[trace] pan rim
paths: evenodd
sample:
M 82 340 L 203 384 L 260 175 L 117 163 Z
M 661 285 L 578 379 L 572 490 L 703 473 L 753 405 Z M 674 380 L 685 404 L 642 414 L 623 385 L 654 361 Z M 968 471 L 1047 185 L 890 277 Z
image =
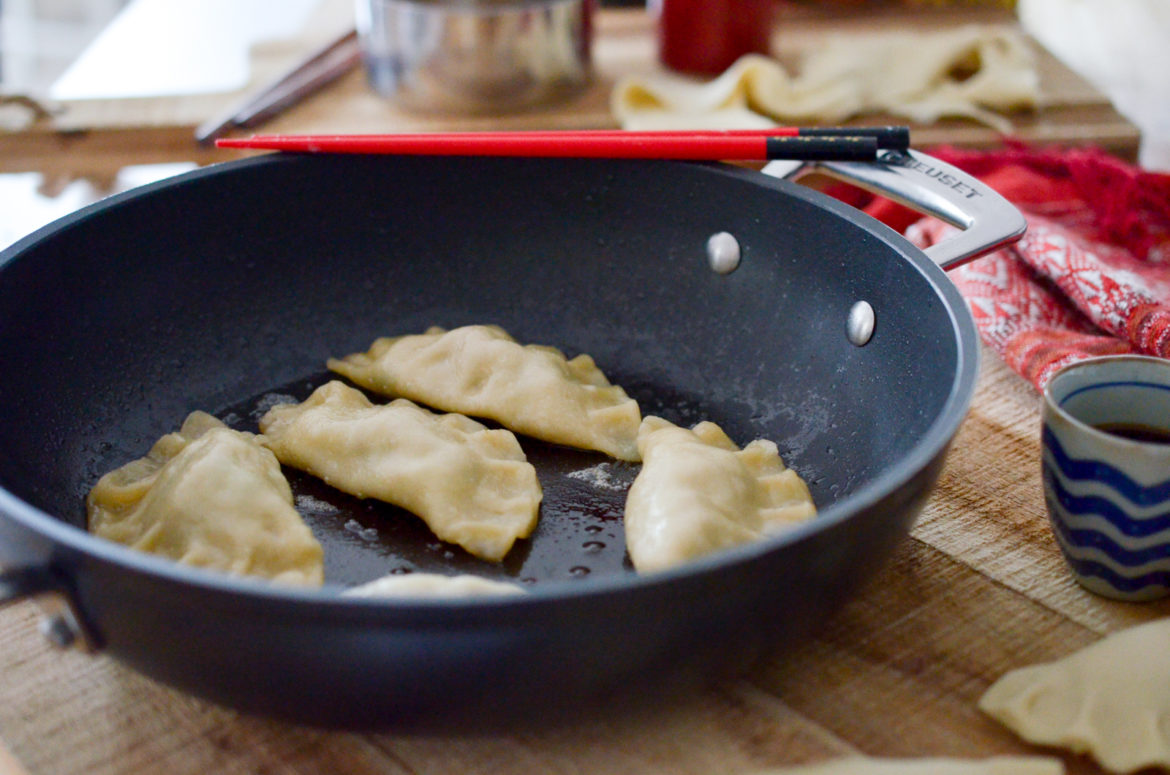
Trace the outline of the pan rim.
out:
M 87 558 L 114 565 L 121 570 L 153 576 L 164 582 L 250 600 L 258 597 L 269 605 L 308 606 L 333 612 L 356 611 L 412 616 L 430 611 L 448 614 L 453 608 L 496 613 L 536 610 L 570 600 L 600 597 L 673 584 L 680 579 L 702 579 L 780 550 L 845 522 L 893 494 L 945 452 L 968 411 L 976 386 L 981 351 L 974 321 L 963 297 L 941 268 L 904 237 L 878 221 L 818 191 L 735 165 L 683 162 L 653 162 L 699 166 L 776 190 L 779 194 L 801 198 L 852 223 L 894 248 L 900 259 L 909 262 L 943 304 L 954 336 L 957 364 L 946 399 L 933 422 L 903 457 L 855 492 L 819 511 L 814 519 L 765 540 L 730 548 L 654 574 L 621 573 L 579 580 L 547 581 L 529 590 L 527 595 L 400 599 L 340 596 L 341 585 L 326 583 L 321 589 L 276 585 L 265 580 L 189 567 L 108 541 L 28 503 L 0 485 L 0 519 L 7 517 L 29 530 Z M 269 154 L 216 163 L 117 194 L 82 208 L 40 228 L 0 252 L 0 270 L 26 253 L 29 247 L 119 203 L 193 180 L 248 166 L 292 162 L 297 155 Z

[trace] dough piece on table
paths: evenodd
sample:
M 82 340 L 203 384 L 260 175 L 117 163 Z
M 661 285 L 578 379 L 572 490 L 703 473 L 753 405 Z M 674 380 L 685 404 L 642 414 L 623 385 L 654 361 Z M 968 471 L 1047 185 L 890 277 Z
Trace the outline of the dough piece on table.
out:
M 538 345 L 520 345 L 499 326 L 474 324 L 449 331 L 433 326 L 425 334 L 376 339 L 369 351 L 327 361 L 328 368 L 372 391 L 394 397 L 402 397 L 446 411 L 491 419 L 515 432 L 556 443 L 603 452 L 621 460 L 638 461 L 636 439 L 641 416 L 637 405 L 620 386 L 611 385 L 590 356 L 584 354 L 568 359 L 556 348 Z
M 1048 757 L 996 756 L 980 760 L 945 758 L 891 759 L 850 757 L 819 764 L 778 769 L 756 773 L 756 775 L 1063 775 L 1065 768 L 1059 760 Z
M 980 699 L 979 708 L 1031 743 L 1066 748 L 1076 753 L 1090 753 L 1103 767 L 1116 772 L 1128 772 L 1152 766 L 1170 768 L 1170 619 L 1162 619 L 1114 633 L 1098 642 L 1057 661 L 1017 669 L 1004 674 Z
M 457 543 L 475 556 L 494 561 L 502 559 L 517 539 L 529 536 L 536 525 L 542 492 L 533 466 L 528 463 L 515 436 L 505 429 L 492 430 L 462 414 L 434 414 L 403 398 L 384 405 L 374 405 L 360 391 L 333 380 L 317 389 L 304 403 L 275 405 L 260 419 L 261 441 L 285 464 L 312 474 L 338 489 L 361 498 L 374 498 L 402 507 L 421 517 L 441 540 Z
M 715 423 L 702 422 L 689 431 L 658 417 L 647 417 L 641 425 L 637 441 L 644 465 L 628 491 L 625 515 L 627 550 L 639 573 L 666 569 L 726 547 L 754 541 L 815 516 L 815 509 L 807 486 L 794 471 L 786 468 L 773 441 L 755 440 L 741 451 Z
M 321 586 L 323 579 L 323 550 L 295 509 L 291 490 L 274 455 L 258 443 L 255 435 L 232 430 L 209 414 L 194 411 L 178 431 L 159 438 L 147 455 L 102 476 L 86 498 L 90 530 L 96 535 L 186 564 L 235 574 L 260 576 L 282 583 Z
M 794 75 L 776 60 L 756 54 L 745 55 L 717 78 L 703 83 L 666 73 L 653 76 L 630 76 L 619 81 L 611 96 L 611 107 L 624 129 L 756 128 L 781 123 L 837 124 L 859 114 L 882 112 L 929 124 L 942 117 L 966 116 L 1007 132 L 1012 124 L 996 111 L 1035 107 L 1040 101 L 1039 74 L 1032 49 L 1022 33 L 1002 28 L 972 25 L 941 32 L 875 36 L 837 35 L 809 52 Z
M 525 594 L 525 590 L 516 584 L 490 580 L 468 574 L 451 576 L 429 573 L 410 573 L 398 575 L 388 575 L 346 590 L 342 594 L 347 596 L 362 597 L 425 598 L 437 598 Z

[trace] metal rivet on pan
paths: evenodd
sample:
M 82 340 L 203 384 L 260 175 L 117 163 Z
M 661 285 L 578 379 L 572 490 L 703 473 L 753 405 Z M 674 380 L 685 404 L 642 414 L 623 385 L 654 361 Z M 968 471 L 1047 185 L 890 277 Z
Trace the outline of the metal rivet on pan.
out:
M 871 305 L 863 300 L 855 303 L 849 312 L 846 329 L 849 341 L 856 346 L 863 346 L 869 341 L 873 334 L 875 323 L 875 313 Z
M 726 232 L 719 232 L 709 238 L 706 246 L 709 265 L 712 270 L 720 274 L 728 274 L 736 269 L 739 265 L 741 256 L 739 243 L 734 236 Z
M 68 617 L 63 614 L 55 614 L 44 617 L 39 624 L 39 631 L 50 643 L 59 648 L 66 649 L 72 646 L 78 639 L 80 635 Z

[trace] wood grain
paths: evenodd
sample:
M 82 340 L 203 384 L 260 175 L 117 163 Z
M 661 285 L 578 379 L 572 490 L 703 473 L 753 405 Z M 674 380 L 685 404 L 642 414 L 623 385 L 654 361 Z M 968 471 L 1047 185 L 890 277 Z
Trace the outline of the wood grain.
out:
M 938 486 L 913 532 L 876 577 L 806 643 L 768 658 L 750 673 L 648 710 L 613 708 L 593 717 L 555 727 L 532 726 L 494 737 L 428 737 L 328 732 L 243 716 L 161 686 L 104 657 L 56 651 L 36 632 L 38 609 L 28 602 L 0 611 L 0 736 L 30 775 L 50 775 L 167 772 L 176 775 L 216 773 L 607 773 L 700 775 L 750 773 L 768 767 L 818 761 L 842 755 L 982 757 L 995 754 L 1055 754 L 1023 743 L 976 709 L 976 700 L 999 675 L 1014 667 L 1058 658 L 1121 628 L 1168 614 L 1170 603 L 1121 604 L 1093 596 L 1071 582 L 1046 523 L 1038 471 L 1038 397 L 992 353 L 985 353 L 975 402 L 954 443 Z M 1065 756 L 1069 773 L 1100 773 L 1085 757 Z
M 1047 520 L 1040 482 L 1040 399 L 1032 387 L 1008 369 L 992 352 L 985 353 L 979 393 L 971 412 L 952 445 L 952 453 L 932 499 L 912 535 L 993 580 L 1100 634 L 1170 614 L 1170 603 L 1125 604 L 1109 601 L 1084 591 L 1067 572 Z

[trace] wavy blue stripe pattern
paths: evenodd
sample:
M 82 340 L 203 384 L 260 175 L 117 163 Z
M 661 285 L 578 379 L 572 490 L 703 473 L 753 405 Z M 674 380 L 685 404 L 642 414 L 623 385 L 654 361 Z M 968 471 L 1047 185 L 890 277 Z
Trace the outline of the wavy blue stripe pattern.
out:
M 1164 588 L 1170 588 L 1170 571 L 1156 571 L 1136 577 L 1126 577 L 1118 574 L 1108 567 L 1091 560 L 1082 560 L 1065 556 L 1074 573 L 1080 576 L 1097 578 L 1120 592 L 1131 595 L 1151 587 Z
M 1060 519 L 1052 519 L 1052 526 L 1064 544 L 1080 549 L 1093 548 L 1103 553 L 1119 565 L 1124 566 L 1136 567 L 1161 560 L 1170 559 L 1170 542 L 1137 550 L 1128 550 L 1120 546 L 1105 534 L 1095 530 L 1073 530 Z M 1057 513 L 1051 511 L 1053 504 L 1049 504 L 1050 513 Z
M 1045 427 L 1042 434 L 1042 445 L 1051 454 L 1053 460 L 1067 480 L 1076 481 L 1086 480 L 1099 481 L 1111 487 L 1130 502 L 1143 507 L 1154 506 L 1170 499 L 1170 478 L 1151 486 L 1142 486 L 1114 467 L 1100 461 L 1071 458 L 1066 452 L 1050 429 Z
M 1048 490 L 1065 513 L 1076 515 L 1098 515 L 1109 522 L 1122 534 L 1131 538 L 1145 538 L 1170 529 L 1170 503 L 1167 503 L 1168 511 L 1140 519 L 1129 517 L 1124 510 L 1107 498 L 1093 495 L 1087 496 L 1080 496 L 1070 493 L 1061 483 L 1060 479 L 1045 460 L 1041 470 Z
M 1165 392 L 1170 392 L 1170 385 L 1138 379 L 1117 380 L 1102 382 L 1095 382 L 1073 390 L 1059 400 L 1059 405 L 1063 408 L 1074 398 L 1083 394 L 1101 390 L 1109 390 L 1119 387 L 1124 387 Z

